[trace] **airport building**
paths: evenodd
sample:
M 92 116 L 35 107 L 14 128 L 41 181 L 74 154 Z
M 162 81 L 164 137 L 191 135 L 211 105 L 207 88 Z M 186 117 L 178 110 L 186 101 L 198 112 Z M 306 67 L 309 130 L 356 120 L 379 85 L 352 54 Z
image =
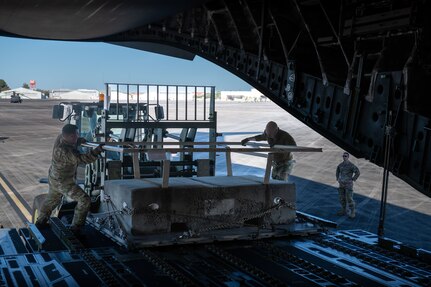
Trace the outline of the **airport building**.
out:
M 82 101 L 99 101 L 99 93 L 104 93 L 104 91 L 100 91 L 93 89 L 54 89 L 50 91 L 49 99 Z M 220 91 L 220 96 L 219 100 L 224 101 L 247 102 L 257 102 L 268 101 L 268 98 L 256 89 L 253 88 L 249 91 Z M 20 87 L 15 89 L 4 91 L 0 93 L 0 99 L 4 98 L 9 100 L 13 93 L 18 94 L 24 98 L 31 99 L 44 99 L 42 93 L 38 91 Z M 118 96 L 120 102 L 126 102 L 127 97 L 127 93 L 123 91 L 110 90 L 110 96 L 116 100 Z M 129 98 L 133 103 L 138 97 L 137 92 L 129 92 Z M 174 101 L 176 97 L 175 91 L 169 91 L 167 97 L 170 101 Z M 151 90 L 150 89 L 148 96 L 150 100 L 156 100 L 156 92 Z M 195 96 L 194 91 L 191 90 L 187 92 L 189 98 L 191 99 Z M 147 98 L 147 94 L 146 91 L 142 91 L 139 95 L 140 98 Z M 180 91 L 179 94 L 180 98 L 185 98 L 185 91 Z M 202 97 L 203 92 L 197 92 L 198 99 Z M 160 94 L 166 99 L 166 93 L 161 92 Z
M 17 94 L 22 97 L 28 99 L 42 99 L 42 93 L 38 91 L 24 88 L 22 87 L 14 89 L 4 91 L 0 93 L 0 99 L 10 99 L 13 94 Z
M 256 89 L 255 90 L 254 88 L 249 91 L 221 91 L 220 94 L 221 97 L 220 100 L 225 101 L 231 101 L 250 102 L 256 102 L 267 101 L 268 99 L 260 92 Z
M 79 89 L 75 90 L 65 89 L 59 89 L 57 90 L 52 90 L 50 94 L 50 99 L 72 100 L 94 101 L 98 101 L 99 92 L 98 90 L 86 89 Z

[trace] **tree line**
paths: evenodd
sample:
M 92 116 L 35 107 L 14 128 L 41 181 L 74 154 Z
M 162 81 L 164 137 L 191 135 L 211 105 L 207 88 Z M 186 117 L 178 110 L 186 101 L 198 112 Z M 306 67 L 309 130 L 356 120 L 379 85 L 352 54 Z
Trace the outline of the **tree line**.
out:
M 7 90 L 10 90 L 10 88 L 4 79 L 0 79 L 0 92 Z M 30 88 L 28 84 L 27 83 L 23 83 L 22 87 L 28 89 Z
M 7 90 L 8 90 L 10 89 L 6 82 L 2 79 L 0 79 L 0 92 Z

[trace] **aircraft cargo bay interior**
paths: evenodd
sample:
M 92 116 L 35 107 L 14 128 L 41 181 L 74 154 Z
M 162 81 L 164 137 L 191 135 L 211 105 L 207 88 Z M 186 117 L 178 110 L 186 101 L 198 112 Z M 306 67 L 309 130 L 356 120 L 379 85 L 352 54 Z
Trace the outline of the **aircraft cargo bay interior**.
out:
M 213 85 L 194 83 L 162 83 L 107 81 L 99 91 L 79 90 L 71 101 L 55 98 L 69 91 L 36 89 L 34 80 L 13 91 L 0 81 L 0 253 L 0 286 L 242 286 L 431 286 L 431 215 L 430 104 L 426 85 L 429 81 L 430 5 L 427 1 L 346 1 L 196 0 L 154 3 L 150 1 L 75 1 L 66 5 L 51 1 L 42 1 L 24 8 L 13 1 L 0 2 L 0 37 L 110 44 L 192 61 L 202 57 L 245 81 L 257 90 L 258 95 L 239 96 L 234 92 L 222 93 Z

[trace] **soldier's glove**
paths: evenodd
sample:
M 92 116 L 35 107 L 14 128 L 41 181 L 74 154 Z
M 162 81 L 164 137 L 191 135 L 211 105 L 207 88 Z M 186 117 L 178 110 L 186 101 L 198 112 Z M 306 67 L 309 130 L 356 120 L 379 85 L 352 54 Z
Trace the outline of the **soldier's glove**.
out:
M 248 141 L 249 143 L 249 139 L 247 138 L 246 138 L 242 140 L 241 143 L 244 147 Z
M 103 152 L 103 146 L 106 144 L 100 144 L 94 149 L 93 150 L 94 155 L 98 155 Z

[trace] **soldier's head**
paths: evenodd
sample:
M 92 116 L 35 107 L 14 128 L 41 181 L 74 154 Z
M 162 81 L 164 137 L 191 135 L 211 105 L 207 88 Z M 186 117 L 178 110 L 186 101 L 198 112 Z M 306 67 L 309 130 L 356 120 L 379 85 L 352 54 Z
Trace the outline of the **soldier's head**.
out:
M 349 159 L 349 153 L 345 152 L 344 151 L 342 158 L 343 156 L 343 161 L 348 161 Z
M 66 124 L 62 129 L 62 134 L 64 141 L 70 144 L 76 144 L 79 137 L 78 134 L 78 128 L 76 125 L 70 124 Z
M 276 123 L 272 121 L 271 121 L 267 123 L 265 130 L 265 134 L 266 134 L 268 138 L 274 139 L 275 138 L 277 133 L 279 129 Z

